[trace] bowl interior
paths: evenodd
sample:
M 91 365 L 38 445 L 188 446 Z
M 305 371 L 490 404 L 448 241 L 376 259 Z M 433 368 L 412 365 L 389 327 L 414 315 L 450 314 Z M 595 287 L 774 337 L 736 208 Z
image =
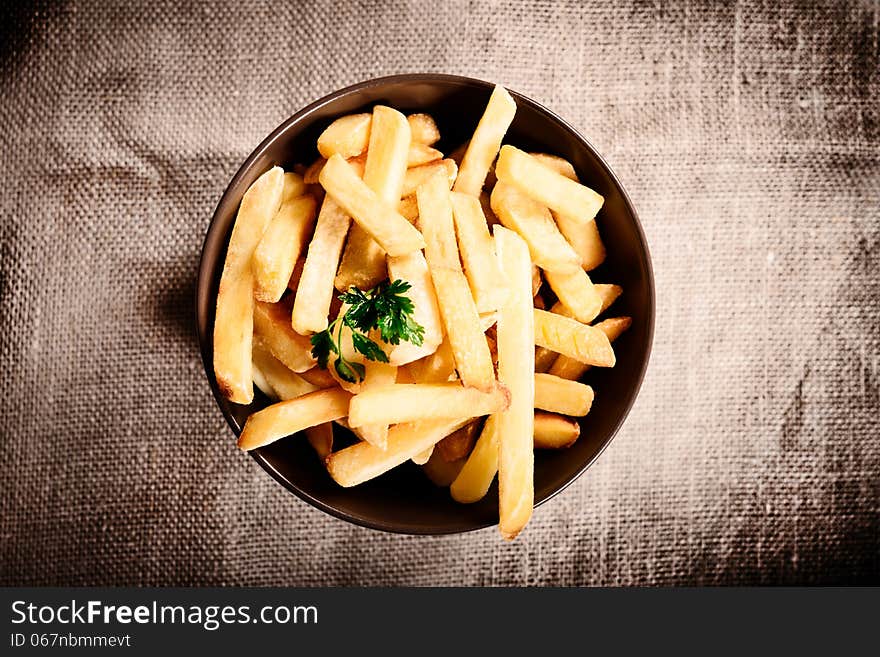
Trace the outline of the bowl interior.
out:
M 533 101 L 512 92 L 519 108 L 505 141 L 521 148 L 552 153 L 571 161 L 582 181 L 604 196 L 606 201 L 596 220 L 608 251 L 606 262 L 590 274 L 594 282 L 622 284 L 624 292 L 605 316 L 630 315 L 634 324 L 616 341 L 617 366 L 610 369 L 592 368 L 583 379 L 595 389 L 595 400 L 590 414 L 581 420 L 581 438 L 568 450 L 535 452 L 535 503 L 540 504 L 572 482 L 602 451 L 622 423 L 637 394 L 649 356 L 653 329 L 654 289 L 647 246 L 633 208 L 616 179 L 595 151 L 572 127 Z M 218 205 L 204 244 L 197 293 L 197 320 L 202 356 L 218 404 L 237 435 L 248 415 L 269 403 L 258 391 L 252 405 L 244 406 L 228 402 L 218 392 L 212 366 L 212 333 L 217 289 L 234 218 L 243 193 L 260 174 L 275 164 L 289 170 L 296 163 L 309 163 L 317 157 L 316 138 L 332 119 L 352 112 L 367 111 L 375 104 L 385 104 L 405 112 L 426 112 L 435 117 L 443 137 L 437 148 L 447 153 L 469 138 L 491 94 L 492 84 L 476 80 L 443 75 L 408 75 L 376 80 L 343 90 L 311 105 L 289 119 L 252 153 L 231 183 Z M 252 453 L 255 459 L 289 490 L 327 512 L 356 523 L 378 529 L 409 533 L 454 533 L 497 524 L 497 482 L 481 502 L 465 506 L 452 501 L 447 489 L 436 488 L 416 466 L 409 462 L 372 481 L 352 489 L 344 489 L 333 483 L 304 437 L 296 434 Z

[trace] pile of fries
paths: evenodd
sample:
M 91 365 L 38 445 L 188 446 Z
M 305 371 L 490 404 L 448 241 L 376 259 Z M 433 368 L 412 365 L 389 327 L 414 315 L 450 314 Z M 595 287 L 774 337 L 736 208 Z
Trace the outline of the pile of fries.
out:
M 595 321 L 623 291 L 616 285 L 593 283 L 588 274 L 606 255 L 595 220 L 604 198 L 580 182 L 571 163 L 553 155 L 525 152 L 502 142 L 517 109 L 506 89 L 497 85 L 470 141 L 447 157 L 434 147 L 441 137 L 435 121 L 425 113 L 406 116 L 387 106 L 337 119 L 318 137 L 319 160 L 286 173 L 278 166 L 262 174 L 244 194 L 232 232 L 218 293 L 214 333 L 214 370 L 220 390 L 231 402 L 251 404 L 255 385 L 275 403 L 249 416 L 238 445 L 248 451 L 303 431 L 336 483 L 354 487 L 410 460 L 423 467 L 429 478 L 463 504 L 483 499 L 497 473 L 499 484 L 499 530 L 509 540 L 525 527 L 533 511 L 534 450 L 567 448 L 580 437 L 576 418 L 589 413 L 595 391 L 578 381 L 590 366 L 614 367 L 613 341 L 631 324 L 628 316 Z M 355 444 L 334 451 L 334 423 L 355 435 Z

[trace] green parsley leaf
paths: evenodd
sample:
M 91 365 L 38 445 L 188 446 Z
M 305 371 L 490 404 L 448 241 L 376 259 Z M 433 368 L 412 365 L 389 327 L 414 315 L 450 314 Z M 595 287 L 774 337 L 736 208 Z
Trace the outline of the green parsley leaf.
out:
M 354 349 L 365 356 L 369 360 L 388 363 L 388 358 L 381 346 L 362 333 L 352 331 L 352 340 Z
M 332 337 L 331 327 L 312 336 L 310 340 L 312 345 L 311 354 L 317 359 L 319 367 L 326 369 L 330 353 L 338 353 L 338 348 Z
M 351 383 L 356 383 L 364 379 L 365 373 L 365 369 L 362 364 L 345 360 L 340 356 L 335 360 L 334 365 L 338 374 L 342 379 Z

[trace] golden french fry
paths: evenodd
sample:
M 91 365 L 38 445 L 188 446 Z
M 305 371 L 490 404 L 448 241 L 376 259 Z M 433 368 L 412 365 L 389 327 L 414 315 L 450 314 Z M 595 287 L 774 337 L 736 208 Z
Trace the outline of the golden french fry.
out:
M 566 356 L 560 355 L 549 369 L 548 373 L 565 379 L 574 380 L 579 379 L 589 369 L 590 365 L 584 363 Z M 610 318 L 596 324 L 595 328 L 603 332 L 607 337 L 609 342 L 613 342 L 630 326 L 632 321 L 630 317 L 618 317 L 616 318 Z
M 500 532 L 505 539 L 512 540 L 524 528 L 532 514 L 534 495 L 534 472 L 533 431 L 535 388 L 534 360 L 535 312 L 532 305 L 531 282 L 531 263 L 527 244 L 520 236 L 498 225 L 494 229 L 496 246 L 503 274 L 509 285 L 510 293 L 500 310 L 497 326 L 498 381 L 510 389 L 511 401 L 507 409 L 498 413 L 499 452 L 498 459 Z
M 410 126 L 413 142 L 429 146 L 439 141 L 441 135 L 434 119 L 430 115 L 422 113 L 418 113 L 407 116 L 407 120 Z
M 412 384 L 416 383 L 416 382 L 409 370 L 406 366 L 402 366 L 397 368 L 397 373 L 395 383 L 404 384 Z
M 280 167 L 274 167 L 259 177 L 244 193 L 232 231 L 217 297 L 213 337 L 213 354 L 214 373 L 222 395 L 233 402 L 245 404 L 253 401 L 252 368 L 252 351 L 254 300 L 254 279 L 251 263 L 252 256 L 264 232 L 280 206 L 283 191 L 284 173 Z
M 558 358 L 559 354 L 551 350 L 541 347 L 536 347 L 535 354 L 535 372 L 541 373 L 547 371 Z
M 612 367 L 615 363 L 615 355 L 606 334 L 598 328 L 582 324 L 573 319 L 539 309 L 533 309 L 534 321 L 535 344 L 562 354 L 586 364 L 604 367 Z
M 247 451 L 264 446 L 287 436 L 319 424 L 330 422 L 347 414 L 350 394 L 338 388 L 323 389 L 286 401 L 279 402 L 249 416 L 239 438 L 238 447 Z
M 437 443 L 435 447 L 435 452 L 438 452 L 443 459 L 449 462 L 459 461 L 467 457 L 472 450 L 481 428 L 481 423 L 475 420 L 454 432 Z
M 548 283 L 560 301 L 570 312 L 572 317 L 583 323 L 590 323 L 601 311 L 602 299 L 586 272 L 582 268 L 569 272 L 545 272 L 545 277 Z
M 255 336 L 253 346 L 253 360 L 254 368 L 259 370 L 263 379 L 274 394 L 273 396 L 280 400 L 289 400 L 320 389 L 292 371 L 272 355 L 270 351 L 259 336 Z M 266 392 L 262 385 L 257 385 Z
M 269 302 L 277 302 L 286 290 L 296 263 L 314 228 L 316 206 L 315 199 L 308 195 L 304 195 L 283 203 L 267 228 L 253 255 L 252 266 L 255 278 L 255 295 L 258 300 Z
M 488 313 L 499 308 L 507 295 L 507 288 L 499 267 L 492 239 L 478 197 L 452 192 L 451 197 L 454 221 L 462 263 L 479 313 Z
M 287 287 L 290 291 L 295 292 L 299 285 L 304 267 L 305 261 L 305 257 L 300 257 L 296 262 L 292 273 L 287 283 Z
M 557 212 L 578 220 L 583 224 L 594 218 L 604 202 L 603 197 L 591 189 L 568 178 L 543 164 L 527 153 L 509 145 L 505 145 L 501 148 L 495 168 L 497 177 L 501 181 L 514 185 L 521 191 L 537 202 Z
M 420 166 L 443 159 L 443 154 L 442 152 L 427 145 L 414 141 L 410 145 L 407 158 L 407 166 L 411 168 Z
M 443 339 L 444 329 L 434 285 L 424 254 L 419 250 L 404 256 L 388 257 L 387 262 L 389 277 L 393 280 L 403 280 L 412 285 L 407 294 L 413 304 L 413 320 L 424 328 L 423 343 L 419 346 L 405 340 L 391 347 L 389 359 L 392 364 L 399 365 L 413 362 L 435 352 Z
M 387 447 L 383 450 L 366 442 L 361 442 L 333 453 L 326 460 L 327 469 L 333 479 L 342 487 L 351 487 L 374 478 L 418 455 L 426 450 L 470 420 L 470 418 L 443 419 L 401 424 L 391 427 L 389 431 Z
M 333 422 L 327 422 L 305 429 L 306 436 L 310 444 L 316 452 L 322 464 L 332 451 L 333 443 Z
M 458 169 L 454 161 L 450 159 L 445 159 L 440 161 L 408 169 L 405 176 L 403 188 L 401 194 L 405 197 L 415 194 L 417 189 L 437 173 L 442 172 L 448 182 L 448 186 L 451 187 L 456 178 Z
M 361 386 L 361 391 L 379 389 L 396 383 L 398 367 L 386 363 L 366 360 L 364 364 L 365 368 L 365 376 Z M 388 423 L 367 424 L 359 427 L 362 438 L 368 442 L 384 449 L 387 443 Z
M 312 357 L 310 339 L 294 331 L 290 322 L 291 305 L 289 297 L 279 303 L 273 304 L 257 301 L 254 306 L 253 315 L 254 334 L 261 338 L 264 345 L 273 355 L 292 371 L 297 373 L 304 372 L 315 366 L 316 360 Z
M 500 223 L 497 217 L 491 207 L 491 202 L 489 193 L 485 190 L 480 193 L 479 199 L 483 213 L 490 228 L 496 224 Z
M 254 363 L 252 367 L 252 376 L 253 384 L 271 400 L 276 402 L 279 398 L 279 396 L 274 390 L 256 363 Z
M 410 195 L 401 200 L 398 205 L 398 212 L 407 219 L 411 223 L 415 224 L 418 218 L 418 206 L 417 201 L 414 195 Z
M 341 156 L 335 155 L 328 160 L 319 177 L 320 182 L 330 196 L 360 225 L 368 232 L 390 256 L 399 256 L 423 248 L 425 244 L 421 234 L 406 219 L 396 212 L 396 205 L 390 206 L 373 192 Z
M 445 337 L 433 353 L 409 363 L 406 367 L 414 383 L 441 383 L 449 381 L 455 373 L 455 363 L 450 341 Z
M 533 298 L 537 296 L 539 292 L 543 282 L 540 269 L 537 265 L 532 265 L 531 271 L 532 275 L 532 294 Z
M 504 410 L 509 405 L 509 394 L 503 385 L 495 385 L 489 393 L 463 386 L 458 382 L 431 384 L 392 384 L 363 390 L 352 398 L 348 420 L 349 425 L 356 428 L 371 424 L 393 424 L 452 417 L 476 417 Z
M 403 181 L 407 168 L 407 155 L 410 144 L 410 127 L 404 115 L 386 106 L 379 105 L 374 108 L 368 149 L 364 167 L 363 182 L 383 201 L 395 208 L 399 203 Z M 335 287 L 343 292 L 353 285 L 365 291 L 372 288 L 387 277 L 385 252 L 364 228 L 356 224 L 350 231 L 342 260 L 335 281 Z
M 304 182 L 308 185 L 315 185 L 319 183 L 319 176 L 321 171 L 326 163 L 326 158 L 319 157 L 307 168 L 303 175 Z
M 559 174 L 578 183 L 579 180 L 573 165 L 567 160 L 558 156 L 545 153 L 531 152 L 530 155 L 541 164 L 553 170 Z
M 346 159 L 360 155 L 367 149 L 370 137 L 372 116 L 368 113 L 363 113 L 344 116 L 331 123 L 318 138 L 317 143 L 318 150 L 323 157 L 328 159 L 337 153 Z
M 528 197 L 514 186 L 500 182 L 494 187 L 491 197 L 491 207 L 503 225 L 517 233 L 527 241 L 533 263 L 547 271 L 570 272 L 581 268 L 578 256 L 559 231 L 548 209 L 544 206 Z
M 296 291 L 291 318 L 291 324 L 297 333 L 304 335 L 325 330 L 328 325 L 328 317 L 334 291 L 333 282 L 342 249 L 351 221 L 349 217 L 329 195 L 324 200 L 318 217 L 313 238 L 309 246 L 300 283 Z
M 307 187 L 301 175 L 293 172 L 285 172 L 282 193 L 282 197 L 281 201 L 282 205 L 294 199 L 307 193 Z
M 499 151 L 503 137 L 513 120 L 516 110 L 516 103 L 503 87 L 496 85 L 463 157 L 460 171 L 455 183 L 453 191 L 478 196 L 482 188 L 491 165 Z
M 438 487 L 448 487 L 456 478 L 460 472 L 465 462 L 465 458 L 457 461 L 448 462 L 440 456 L 437 450 L 433 450 L 430 458 L 423 466 L 423 470 L 427 477 Z
M 599 296 L 601 302 L 599 314 L 604 313 L 607 309 L 622 293 L 622 287 L 612 284 L 594 284 L 594 287 Z M 574 317 L 573 313 L 560 301 L 556 301 L 550 310 L 551 312 L 568 317 Z
M 536 412 L 534 419 L 534 447 L 538 449 L 557 449 L 570 447 L 578 439 L 580 432 L 580 426 L 575 420 L 551 413 Z
M 336 382 L 326 368 L 315 367 L 304 372 L 299 373 L 298 375 L 319 389 L 327 388 L 336 385 Z
M 483 313 L 479 315 L 480 323 L 482 329 L 484 333 L 493 326 L 497 323 L 498 311 L 490 311 L 492 312 Z
M 450 486 L 450 494 L 458 503 L 474 503 L 485 497 L 498 470 L 499 445 L 498 424 L 498 415 L 492 415 L 487 419 L 480 435 L 470 455 L 456 478 Z
M 536 373 L 534 377 L 535 383 L 535 391 L 534 408 L 575 417 L 580 417 L 588 414 L 592 404 L 594 396 L 592 388 L 587 385 L 545 373 Z
M 495 385 L 494 370 L 475 303 L 460 263 L 453 221 L 450 194 L 443 176 L 438 173 L 418 189 L 417 196 L 420 213 L 419 224 L 424 233 L 426 244 L 426 256 L 437 296 L 441 315 L 452 349 L 458 374 L 464 384 L 489 392 Z
M 434 447 L 433 445 L 419 453 L 415 455 L 411 458 L 412 462 L 417 465 L 425 465 L 430 459 L 434 452 Z

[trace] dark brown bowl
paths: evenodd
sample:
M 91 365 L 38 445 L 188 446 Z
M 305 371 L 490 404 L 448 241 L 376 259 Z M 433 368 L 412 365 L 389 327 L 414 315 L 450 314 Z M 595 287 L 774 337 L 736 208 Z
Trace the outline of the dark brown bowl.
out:
M 649 360 L 655 312 L 653 274 L 646 240 L 632 205 L 621 184 L 597 152 L 572 126 L 533 100 L 511 91 L 518 109 L 505 141 L 527 150 L 544 151 L 570 160 L 582 180 L 606 198 L 597 220 L 608 254 L 605 263 L 591 274 L 593 281 L 621 284 L 625 292 L 612 307 L 610 316 L 630 315 L 634 324 L 616 342 L 617 365 L 612 369 L 592 368 L 584 379 L 595 389 L 595 400 L 590 414 L 581 420 L 581 437 L 569 450 L 535 452 L 535 499 L 536 507 L 567 487 L 594 462 L 621 426 L 636 397 Z M 312 162 L 317 156 L 315 141 L 322 130 L 338 116 L 368 110 L 378 102 L 406 112 L 427 112 L 435 117 L 443 136 L 438 148 L 447 153 L 469 138 L 488 100 L 494 84 L 474 79 L 441 74 L 411 74 L 381 78 L 357 84 L 324 97 L 293 115 L 260 144 L 239 169 L 221 198 L 208 229 L 201 258 L 197 291 L 197 325 L 203 363 L 217 403 L 236 436 L 248 415 L 269 403 L 257 390 L 254 403 L 247 406 L 230 403 L 219 393 L 212 366 L 212 336 L 217 290 L 231 228 L 243 193 L 260 174 L 276 164 L 289 170 L 294 164 Z M 295 435 L 250 453 L 256 461 L 287 489 L 323 511 L 356 524 L 385 531 L 414 534 L 449 534 L 477 529 L 498 523 L 497 482 L 481 502 L 464 506 L 453 501 L 447 489 L 436 488 L 416 466 L 409 462 L 370 482 L 347 490 L 333 483 L 304 436 Z

